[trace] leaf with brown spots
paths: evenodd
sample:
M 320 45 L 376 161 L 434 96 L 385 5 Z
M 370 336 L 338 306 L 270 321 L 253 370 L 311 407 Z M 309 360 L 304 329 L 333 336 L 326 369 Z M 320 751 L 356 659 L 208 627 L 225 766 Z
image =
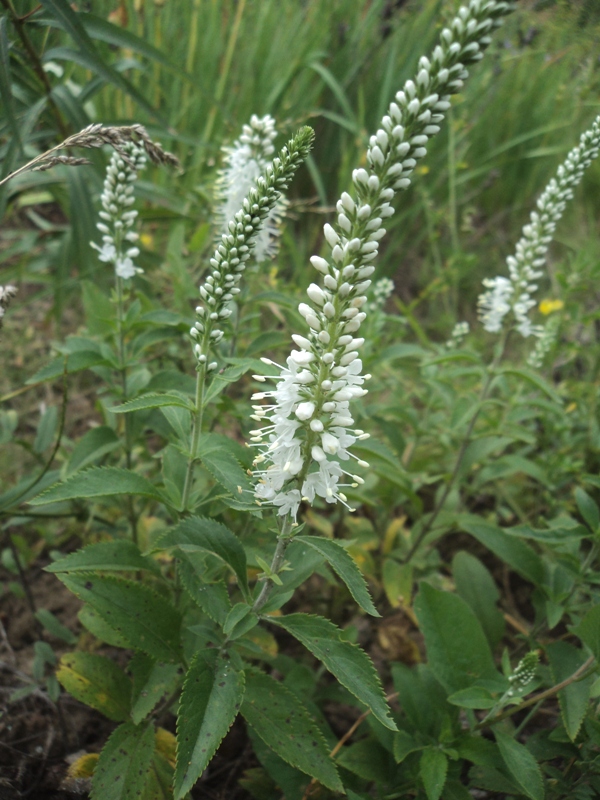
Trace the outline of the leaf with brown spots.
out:
M 150 775 L 151 760 L 155 750 L 155 731 L 153 725 L 136 726 L 131 723 L 124 723 L 115 730 L 108 740 L 101 753 L 94 774 L 92 782 L 91 800 L 136 800 L 143 797 Z

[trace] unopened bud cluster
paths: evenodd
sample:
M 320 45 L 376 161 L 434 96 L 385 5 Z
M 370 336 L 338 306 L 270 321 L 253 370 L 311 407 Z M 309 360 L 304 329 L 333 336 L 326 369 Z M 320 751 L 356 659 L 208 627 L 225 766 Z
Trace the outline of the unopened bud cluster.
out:
M 515 690 L 524 688 L 534 679 L 539 662 L 539 654 L 535 651 L 530 651 L 521 660 L 508 679 L 512 688 L 506 693 L 509 697 L 513 695 Z
M 471 0 L 468 6 L 461 8 L 449 27 L 444 29 L 430 59 L 421 57 L 416 79 L 408 80 L 392 102 L 379 130 L 368 140 L 367 167 L 353 171 L 353 196 L 344 192 L 337 205 L 337 225 L 325 224 L 324 235 L 330 250 L 329 257 L 313 256 L 310 261 L 321 277 L 322 285 L 311 284 L 307 292 L 311 304 L 301 303 L 299 309 L 309 328 L 306 334 L 292 337 L 299 350 L 292 351 L 273 391 L 256 393 L 254 400 L 270 399 L 269 405 L 255 405 L 253 419 L 269 424 L 252 432 L 254 445 L 258 446 L 256 500 L 276 505 L 280 513 L 295 516 L 302 500 L 312 502 L 317 495 L 329 502 L 348 501 L 339 482 L 346 473 L 354 486 L 364 481 L 339 465 L 353 457 L 348 448 L 366 434 L 353 428 L 354 421 L 349 408 L 350 401 L 366 394 L 359 352 L 364 340 L 357 335 L 366 316 L 365 305 L 380 241 L 385 234 L 384 221 L 394 213 L 391 204 L 395 191 L 407 188 L 417 161 L 425 156 L 428 139 L 438 133 L 452 94 L 460 90 L 468 74 L 465 65 L 480 59 L 490 40 L 490 34 L 512 7 L 507 3 L 490 0 Z
M 266 171 L 275 151 L 273 142 L 277 135 L 274 118 L 269 115 L 260 118 L 253 114 L 249 123 L 243 126 L 242 134 L 231 146 L 223 148 L 225 159 L 224 167 L 220 172 L 216 184 L 217 194 L 220 204 L 217 215 L 220 233 L 227 232 L 229 221 L 233 219 L 251 188 L 255 186 L 257 179 Z M 257 237 L 254 250 L 254 260 L 259 263 L 274 257 L 277 252 L 281 222 L 288 204 L 286 199 L 280 194 L 277 202 L 269 212 Z
M 451 350 L 459 348 L 468 334 L 470 329 L 469 323 L 466 321 L 456 323 L 446 344 L 446 348 Z
M 16 287 L 9 285 L 0 286 L 0 330 L 2 327 L 2 323 L 5 312 L 13 297 L 16 295 L 17 291 Z
M 118 151 L 113 153 L 107 170 L 101 197 L 102 209 L 99 213 L 101 220 L 96 226 L 102 234 L 102 247 L 92 242 L 91 246 L 99 252 L 99 260 L 113 264 L 118 278 L 128 279 L 143 271 L 132 262 L 139 254 L 139 250 L 135 243 L 140 236 L 132 229 L 138 213 L 132 207 L 135 201 L 134 194 L 134 185 L 139 173 L 146 165 L 145 150 L 132 142 L 128 142 L 121 146 L 129 158 L 127 162 Z
M 202 302 L 196 309 L 197 320 L 189 333 L 195 341 L 194 350 L 198 363 L 212 369 L 216 368 L 216 362 L 208 362 L 210 348 L 221 340 L 224 334 L 220 326 L 232 313 L 229 304 L 239 292 L 238 284 L 255 247 L 256 241 L 269 214 L 276 205 L 283 190 L 287 187 L 298 167 L 310 150 L 314 136 L 312 128 L 304 127 L 288 143 L 257 180 L 241 203 L 241 207 L 230 221 L 210 262 L 211 271 L 199 290 Z
M 536 341 L 534 348 L 528 357 L 527 362 L 528 366 L 538 369 L 541 368 L 546 357 L 553 347 L 557 339 L 561 321 L 561 316 L 557 314 L 550 317 L 542 329 Z
M 558 221 L 562 217 L 567 203 L 573 196 L 573 190 L 580 182 L 586 169 L 600 152 L 600 116 L 595 120 L 590 129 L 581 135 L 579 145 L 571 150 L 563 164 L 559 166 L 556 177 L 551 180 L 537 202 L 537 210 L 531 213 L 529 224 L 525 225 L 514 255 L 507 258 L 509 278 L 500 276 L 482 281 L 487 290 L 478 299 L 479 317 L 485 329 L 492 333 L 501 332 L 506 315 L 512 310 L 518 332 L 525 337 L 542 334 L 544 328 L 532 324 L 528 314 L 536 303 L 532 296 L 537 288 L 537 280 L 544 275 L 542 268 L 546 263 L 547 253 Z

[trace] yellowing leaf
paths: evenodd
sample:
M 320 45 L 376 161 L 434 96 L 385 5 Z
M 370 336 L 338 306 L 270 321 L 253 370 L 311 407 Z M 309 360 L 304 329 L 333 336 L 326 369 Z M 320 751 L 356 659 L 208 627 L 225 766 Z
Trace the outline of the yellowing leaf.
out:
M 69 778 L 76 779 L 88 778 L 92 777 L 98 761 L 99 755 L 98 753 L 86 753 L 70 765 L 67 772 Z
M 170 732 L 163 728 L 158 727 L 155 733 L 155 750 L 159 753 L 167 760 L 170 765 L 174 768 L 176 763 L 176 737 Z

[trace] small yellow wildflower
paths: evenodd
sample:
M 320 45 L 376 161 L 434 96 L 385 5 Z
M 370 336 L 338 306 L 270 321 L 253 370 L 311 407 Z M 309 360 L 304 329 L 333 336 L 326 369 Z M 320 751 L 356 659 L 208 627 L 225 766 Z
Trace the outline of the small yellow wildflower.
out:
M 543 299 L 539 305 L 539 309 L 542 314 L 547 315 L 560 310 L 564 307 L 564 302 L 559 299 L 554 300 L 550 299 Z

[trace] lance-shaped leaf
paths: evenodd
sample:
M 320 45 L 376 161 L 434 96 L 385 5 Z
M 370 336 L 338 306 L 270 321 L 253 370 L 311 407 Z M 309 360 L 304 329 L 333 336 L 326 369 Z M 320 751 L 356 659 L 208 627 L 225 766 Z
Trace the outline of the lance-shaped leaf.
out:
M 270 618 L 271 622 L 284 628 L 302 643 L 337 679 L 345 687 L 361 702 L 365 704 L 382 724 L 391 730 L 396 731 L 397 727 L 389 715 L 389 710 L 379 678 L 369 657 L 360 647 L 341 639 L 341 630 L 328 620 L 322 617 L 299 613 L 277 618 Z
M 198 452 L 202 464 L 213 476 L 218 482 L 232 494 L 232 499 L 228 502 L 231 507 L 243 510 L 257 508 L 253 496 L 253 487 L 246 472 L 236 456 L 235 445 L 227 437 L 216 434 L 205 434 L 200 439 Z
M 244 673 L 238 671 L 223 657 L 207 661 L 196 654 L 187 673 L 180 701 L 177 723 L 177 761 L 174 784 L 174 800 L 180 800 L 189 792 L 212 758 L 218 746 L 230 728 L 238 713 L 244 693 Z
M 125 469 L 110 467 L 95 467 L 77 473 L 63 483 L 57 483 L 29 503 L 36 506 L 57 502 L 117 495 L 136 495 L 145 496 L 159 501 L 163 500 L 157 489 L 143 476 Z
M 101 753 L 92 780 L 91 800 L 131 800 L 142 796 L 148 781 L 151 762 L 155 749 L 155 737 L 154 726 L 150 725 L 135 726 L 131 723 L 125 723 L 116 729 L 108 740 Z
M 176 546 L 185 552 L 206 552 L 215 555 L 233 571 L 236 576 L 241 589 L 245 596 L 249 597 L 247 577 L 246 555 L 243 547 L 235 535 L 225 526 L 213 520 L 197 517 L 191 517 L 184 520 L 161 535 L 154 545 L 153 550 L 169 549 Z
M 60 579 L 75 595 L 85 602 L 90 604 L 107 624 L 127 641 L 130 647 L 141 650 L 156 659 L 172 662 L 180 660 L 180 638 L 181 616 L 166 598 L 157 594 L 147 587 L 139 583 L 111 576 L 87 574 L 59 574 Z
M 139 651 L 130 662 L 128 668 L 132 675 L 133 680 L 131 716 L 132 720 L 135 724 L 141 723 L 163 697 L 172 694 L 180 681 L 179 665 L 170 663 L 158 662 Z
M 275 679 L 255 669 L 246 672 L 246 694 L 241 709 L 242 715 L 266 744 L 283 760 L 314 778 L 333 791 L 342 792 L 343 788 L 322 733 L 296 695 Z
M 336 541 L 320 537 L 306 536 L 296 536 L 295 540 L 305 543 L 323 556 L 346 585 L 352 596 L 362 609 L 373 616 L 379 617 L 380 615 L 375 607 L 371 598 L 365 581 L 356 563 L 346 550 L 343 545 Z
M 148 393 L 120 405 L 110 408 L 111 413 L 128 413 L 133 411 L 165 407 L 181 407 L 193 412 L 195 407 L 191 400 L 181 394 L 177 393 L 157 394 L 159 393 Z
M 62 656 L 55 676 L 65 689 L 75 698 L 99 711 L 112 720 L 122 721 L 128 719 L 131 703 L 131 682 L 122 670 L 109 658 L 81 651 L 76 651 Z
M 82 549 L 70 554 L 47 566 L 44 570 L 53 573 L 64 573 L 102 571 L 125 571 L 144 570 L 159 573 L 160 569 L 157 563 L 150 558 L 142 555 L 136 545 L 128 540 L 115 540 L 92 544 Z
M 494 734 L 502 757 L 508 770 L 519 786 L 524 795 L 532 800 L 544 800 L 545 796 L 541 772 L 536 760 L 526 747 L 518 742 L 512 736 L 495 729 Z

